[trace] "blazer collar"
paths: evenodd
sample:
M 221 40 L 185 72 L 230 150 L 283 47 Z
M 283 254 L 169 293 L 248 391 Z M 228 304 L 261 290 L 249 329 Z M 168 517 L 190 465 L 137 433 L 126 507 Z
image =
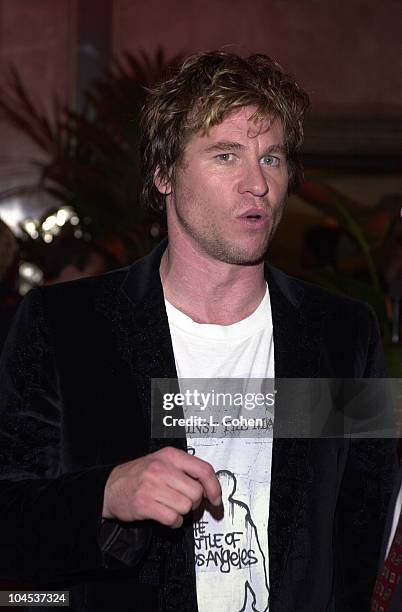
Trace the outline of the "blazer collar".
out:
M 266 263 L 264 271 L 269 290 L 272 310 L 275 350 L 275 369 L 277 377 L 310 377 L 318 374 L 319 367 L 316 350 L 319 339 L 315 332 L 321 323 L 317 316 L 317 307 L 311 300 L 306 299 L 306 291 L 297 280 L 293 279 L 274 267 Z M 166 323 L 163 291 L 159 271 L 162 256 L 168 244 L 168 240 L 164 239 L 155 247 L 151 253 L 135 262 L 129 269 L 121 288 L 123 292 L 137 309 Z M 297 339 L 297 346 L 299 350 L 295 350 L 295 339 Z
M 156 298 L 158 303 L 154 305 L 160 309 L 163 307 L 163 293 L 159 270 L 161 259 L 168 243 L 167 239 L 164 239 L 146 256 L 136 261 L 131 265 L 122 285 L 122 290 L 135 306 L 148 310 L 151 298 Z
M 148 381 L 152 378 L 177 378 L 173 351 L 164 301 L 164 296 L 159 271 L 160 261 L 167 245 L 166 238 L 154 248 L 150 254 L 135 262 L 130 268 L 121 288 L 122 291 L 132 304 L 130 310 L 133 316 L 136 335 L 136 353 L 140 354 L 144 352 L 148 355 L 152 352 L 149 362 L 142 362 L 141 372 Z
M 310 378 L 319 376 L 319 347 L 321 335 L 322 313 L 321 308 L 306 290 L 306 285 L 297 280 L 290 277 L 274 267 L 266 265 L 265 274 L 269 289 L 272 312 L 275 356 L 275 372 L 276 378 Z
M 266 263 L 265 275 L 268 285 L 272 311 L 276 378 L 304 378 L 317 377 L 319 373 L 319 357 L 320 329 L 322 314 L 310 296 L 307 300 L 304 285 Z M 130 268 L 122 286 L 122 290 L 134 307 L 138 327 L 148 332 L 149 339 L 161 334 L 163 338 L 163 351 L 157 353 L 161 359 L 158 377 L 175 377 L 176 373 L 162 286 L 159 271 L 160 262 L 168 242 L 165 238 L 150 254 L 134 263 Z
M 130 268 L 121 287 L 121 292 L 129 300 L 125 300 L 125 317 L 129 322 L 123 340 L 127 346 L 127 351 L 130 355 L 131 369 L 141 401 L 141 406 L 146 424 L 150 424 L 152 420 L 151 391 L 150 379 L 166 378 L 171 379 L 177 385 L 177 375 L 172 344 L 164 301 L 163 289 L 160 278 L 159 269 L 161 259 L 167 244 L 167 240 L 163 240 L 150 254 L 135 262 Z M 168 445 L 186 449 L 186 443 L 185 438 L 169 439 L 158 439 L 150 437 L 149 452 L 153 452 L 164 446 Z

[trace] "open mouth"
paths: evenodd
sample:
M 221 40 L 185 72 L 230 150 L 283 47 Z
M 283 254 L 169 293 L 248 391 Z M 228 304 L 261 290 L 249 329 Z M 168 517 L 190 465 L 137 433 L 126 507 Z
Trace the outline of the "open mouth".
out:
M 257 210 L 251 210 L 238 217 L 238 220 L 242 222 L 245 227 L 257 229 L 262 229 L 266 228 L 268 221 L 268 216 L 265 211 L 261 211 Z
M 263 211 L 255 210 L 250 210 L 250 211 L 243 214 L 240 218 L 249 221 L 262 221 L 266 219 L 267 218 L 267 214 Z
M 239 216 L 241 217 L 239 218 L 254 221 L 260 221 L 266 219 L 267 215 L 267 213 L 263 209 L 256 207 L 251 207 Z

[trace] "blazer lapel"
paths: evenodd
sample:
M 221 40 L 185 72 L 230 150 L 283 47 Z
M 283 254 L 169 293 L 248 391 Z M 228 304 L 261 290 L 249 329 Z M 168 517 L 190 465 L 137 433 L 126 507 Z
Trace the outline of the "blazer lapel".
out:
M 173 350 L 166 311 L 164 304 L 164 297 L 159 272 L 160 261 L 167 244 L 165 239 L 153 250 L 151 254 L 135 263 L 130 269 L 122 288 L 123 293 L 128 297 L 130 314 L 127 318 L 130 322 L 126 335 L 126 345 L 128 340 L 130 346 L 136 348 L 130 352 L 131 367 L 137 390 L 141 400 L 141 405 L 146 423 L 151 424 L 153 410 L 159 410 L 161 406 L 151 405 L 151 380 L 160 378 L 177 380 L 177 375 Z M 157 439 L 153 438 L 150 431 L 150 444 L 149 451 L 153 452 L 166 445 L 175 446 L 186 450 L 185 434 L 180 439 Z
M 269 548 L 270 594 L 271 602 L 276 599 L 281 587 L 296 525 L 297 516 L 306 483 L 309 477 L 309 460 L 311 443 L 309 439 L 287 439 L 275 437 L 276 428 L 280 425 L 281 415 L 280 393 L 278 393 L 275 412 L 274 436 L 272 462 L 270 508 L 268 532 L 269 536 Z M 292 285 L 292 280 L 279 271 L 267 265 L 266 274 L 270 295 L 273 323 L 275 366 L 275 379 L 298 378 L 312 378 L 319 376 L 320 335 L 321 315 L 314 303 L 304 303 L 304 293 L 299 284 Z

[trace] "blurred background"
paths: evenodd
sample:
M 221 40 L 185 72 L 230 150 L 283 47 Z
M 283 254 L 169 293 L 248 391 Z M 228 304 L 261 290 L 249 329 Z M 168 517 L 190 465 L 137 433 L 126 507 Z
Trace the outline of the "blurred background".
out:
M 138 202 L 140 179 L 138 164 L 138 114 L 144 98 L 144 88 L 159 80 L 168 66 L 192 53 L 219 48 L 243 54 L 263 52 L 275 58 L 310 93 L 312 104 L 302 155 L 306 178 L 296 193 L 290 197 L 284 218 L 267 258 L 287 272 L 371 303 L 379 318 L 391 374 L 402 377 L 401 325 L 400 306 L 402 295 L 402 39 L 401 35 L 402 7 L 400 0 L 265 0 L 167 1 L 103 0 L 0 0 L 0 329 L 4 335 L 21 296 L 33 285 L 61 281 L 123 266 L 149 251 L 164 234 L 163 221 L 145 214 Z

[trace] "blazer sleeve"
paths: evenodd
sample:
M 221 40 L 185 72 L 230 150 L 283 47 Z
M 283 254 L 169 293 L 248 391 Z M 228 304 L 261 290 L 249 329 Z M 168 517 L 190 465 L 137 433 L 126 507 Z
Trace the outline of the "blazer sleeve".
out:
M 387 508 L 397 467 L 396 440 L 391 438 L 353 439 L 349 441 L 348 452 L 335 519 L 336 589 L 336 609 L 345 612 L 367 612 L 370 608 L 370 600 L 376 577 Z M 370 308 L 365 313 L 368 319 L 366 328 L 369 338 L 366 363 L 362 378 L 386 378 L 386 369 L 377 319 Z
M 59 390 L 57 369 L 49 331 L 45 322 L 40 289 L 34 289 L 24 298 L 2 353 L 0 367 L 0 578 L 18 580 L 43 580 L 64 579 L 79 573 L 100 568 L 130 565 L 138 561 L 147 540 L 146 530 L 128 529 L 111 520 L 101 525 L 104 486 L 114 465 L 97 466 L 74 473 L 66 472 L 62 459 L 63 402 Z M 121 559 L 115 551 L 122 548 L 118 544 L 124 537 L 129 550 Z

